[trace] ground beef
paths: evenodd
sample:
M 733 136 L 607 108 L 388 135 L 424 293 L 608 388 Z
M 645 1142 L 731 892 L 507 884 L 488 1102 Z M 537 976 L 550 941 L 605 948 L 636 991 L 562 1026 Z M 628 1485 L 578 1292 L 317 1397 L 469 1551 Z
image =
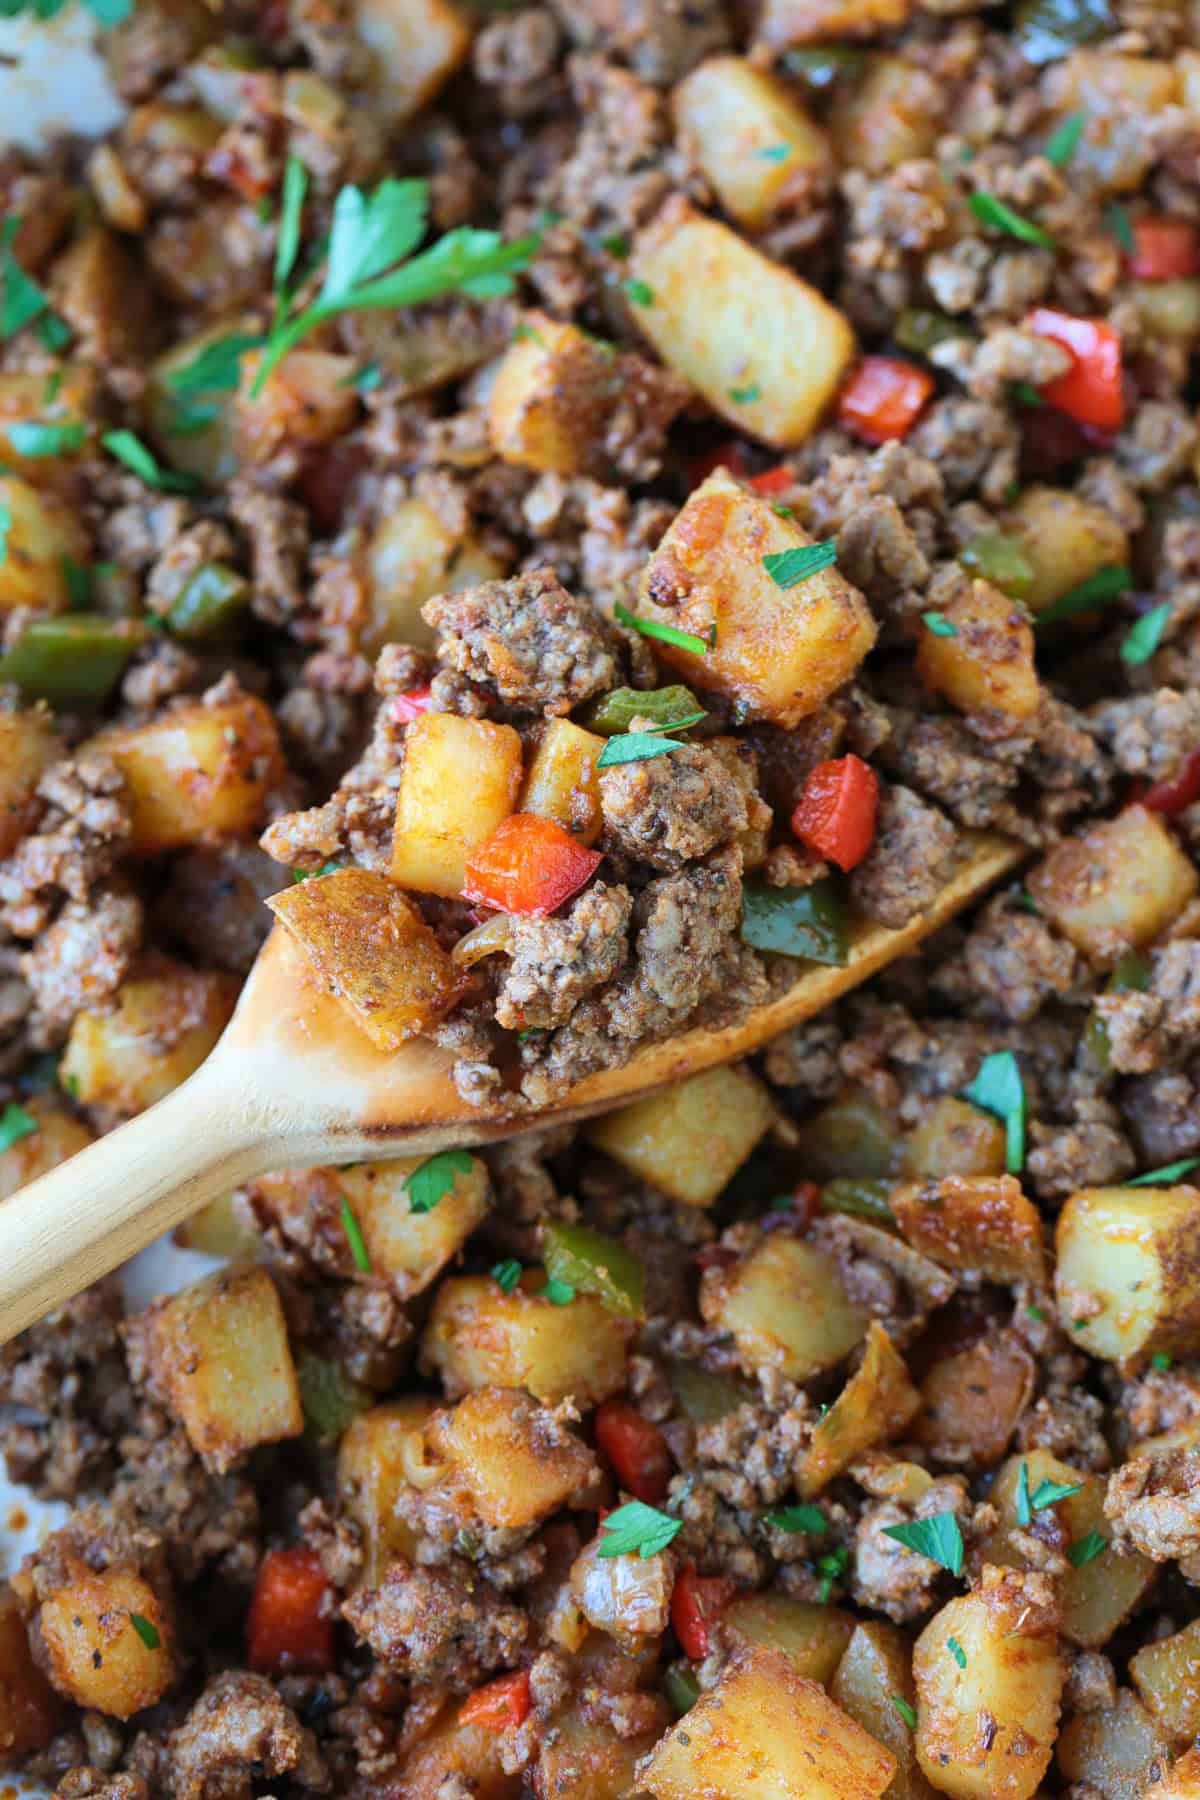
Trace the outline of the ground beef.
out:
M 474 1686 L 494 1670 L 515 1664 L 528 1631 L 528 1621 L 522 1610 L 506 1605 L 470 1564 L 457 1557 L 432 1568 L 414 1567 L 400 1559 L 390 1564 L 379 1587 L 359 1591 L 344 1604 L 343 1613 L 357 1634 L 390 1666 L 416 1681 L 436 1681 L 461 1692 Z
M 876 834 L 871 850 L 851 876 L 850 891 L 855 905 L 873 921 L 891 928 L 900 928 L 932 903 L 948 878 L 955 860 L 958 841 L 953 825 L 938 808 L 920 799 L 910 788 L 892 784 L 881 789 Z
M 525 711 L 564 714 L 588 697 L 617 683 L 619 672 L 614 643 L 603 622 L 587 604 L 572 597 L 547 569 L 536 569 L 512 580 L 489 582 L 460 594 L 442 594 L 423 609 L 427 621 L 439 632 L 438 660 L 453 672 L 491 687 L 506 704 Z
M 950 1511 L 963 1523 L 971 1511 L 962 1477 L 944 1477 L 934 1482 L 918 1502 L 910 1507 L 888 1499 L 866 1506 L 856 1526 L 852 1556 L 851 1591 L 856 1601 L 902 1624 L 929 1611 L 945 1573 L 937 1562 L 885 1535 L 885 1528 Z
M 1145 1167 L 1158 1167 L 1200 1151 L 1200 1066 L 1190 1064 L 1181 1070 L 1160 1070 L 1125 1082 L 1119 1100 L 1121 1117 Z M 1116 1173 L 1130 1173 L 1137 1165 L 1131 1150 L 1128 1165 Z
M 495 1016 L 501 1025 L 511 1030 L 550 1029 L 565 1023 L 581 1000 L 613 977 L 627 955 L 627 934 L 633 899 L 626 888 L 599 882 L 579 895 L 561 915 L 543 919 L 513 918 L 508 965 L 496 995 Z
M 271 916 L 263 901 L 278 891 L 282 881 L 279 866 L 253 845 L 231 844 L 210 849 L 199 847 L 184 851 L 173 860 L 169 884 L 160 902 L 157 918 L 201 965 L 246 974 L 270 928 Z
M 36 795 L 45 809 L 40 824 L 0 866 L 0 922 L 17 937 L 34 938 L 47 927 L 58 895 L 86 903 L 93 884 L 108 875 L 127 845 L 132 828 L 124 777 L 114 762 L 100 751 L 83 751 L 79 756 L 53 764 L 39 783 Z
M 69 1770 L 55 1786 L 51 1800 L 150 1800 L 150 1791 L 144 1779 L 136 1773 L 108 1773 L 86 1764 Z
M 1124 1463 L 1109 1476 L 1104 1513 L 1113 1526 L 1113 1540 L 1116 1548 L 1133 1548 L 1157 1561 L 1191 1557 L 1200 1552 L 1200 1451 L 1174 1450 Z
M 165 1744 L 170 1800 L 249 1800 L 256 1781 L 286 1779 L 309 1791 L 323 1791 L 330 1783 L 315 1740 L 263 1675 L 231 1671 L 212 1677 L 180 1727 L 169 1734 Z
M 726 46 L 730 32 L 720 0 L 552 0 L 558 14 L 573 40 L 583 48 L 597 49 L 628 63 L 643 80 L 670 86 L 706 56 Z
M 963 951 L 967 974 L 979 993 L 1008 1019 L 1023 1023 L 1035 1017 L 1047 999 L 1068 993 L 1078 976 L 1079 958 L 1070 943 L 1053 933 L 1040 918 L 1014 908 L 1005 897 L 999 897 L 987 905 L 979 921 L 968 935 Z
M 1174 777 L 1184 759 L 1200 745 L 1200 694 L 1163 687 L 1148 694 L 1104 702 L 1088 710 L 1088 726 L 1111 752 L 1118 768 L 1124 774 L 1152 782 Z
M 110 1471 L 113 1460 L 113 1440 L 128 1412 L 129 1398 L 124 1388 L 118 1328 L 123 1309 L 118 1281 L 111 1277 L 94 1284 L 0 1349 L 0 1401 L 22 1410 L 0 1423 L 0 1444 L 10 1476 L 46 1498 L 77 1499 Z
M 142 942 L 143 907 L 136 895 L 112 883 L 98 889 L 87 903 L 70 899 L 51 926 L 20 961 L 21 973 L 32 995 L 33 1008 L 29 1024 L 30 1043 L 37 1049 L 55 1048 L 64 1041 L 76 1013 L 111 998 L 127 975 Z
M 1075 1121 L 1061 1126 L 1047 1125 L 1035 1119 L 1030 1126 L 1029 1147 L 1026 1160 L 1026 1175 L 1036 1195 L 1045 1199 L 1063 1198 L 1080 1187 L 1111 1185 L 1134 1171 L 1138 1162 L 1113 1106 L 1101 1097 L 1079 1104 Z
M 293 620 L 305 604 L 304 574 L 309 540 L 309 520 L 303 506 L 256 486 L 246 477 L 232 483 L 229 490 L 229 511 L 249 539 L 253 580 L 251 603 L 253 611 L 268 623 L 279 625 Z
M 660 870 L 671 872 L 737 837 L 749 825 L 744 793 L 732 780 L 719 756 L 700 745 L 689 745 L 669 754 L 604 769 L 600 776 L 601 803 L 610 842 L 631 856 Z
M 223 1582 L 247 1587 L 253 1577 L 260 1552 L 258 1503 L 253 1484 L 242 1474 L 210 1474 L 192 1449 L 185 1434 L 154 1407 L 141 1407 L 135 1425 L 117 1440 L 121 1461 L 113 1491 L 114 1501 L 125 1506 L 161 1539 L 170 1569 L 178 1581 L 193 1582 L 210 1567 L 217 1570 Z
M 1011 797 L 1019 776 L 1019 756 L 1010 755 L 1007 744 L 989 745 L 986 749 L 961 720 L 949 716 L 921 715 L 902 707 L 889 712 L 894 727 L 882 750 L 881 760 L 904 781 L 945 808 L 958 823 L 974 829 L 1003 824 L 1009 830 L 1015 809 Z

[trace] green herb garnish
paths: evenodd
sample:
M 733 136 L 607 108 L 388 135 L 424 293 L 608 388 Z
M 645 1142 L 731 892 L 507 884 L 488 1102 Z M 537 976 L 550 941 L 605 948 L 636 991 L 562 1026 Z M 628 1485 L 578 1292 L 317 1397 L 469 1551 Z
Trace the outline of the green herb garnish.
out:
M 441 1199 L 454 1187 L 457 1175 L 470 1173 L 473 1166 L 473 1157 L 464 1149 L 450 1149 L 433 1156 L 420 1165 L 407 1179 L 404 1185 L 413 1213 L 423 1214 L 432 1211 Z
M 1191 1156 L 1131 1178 L 1126 1182 L 1126 1186 L 1156 1186 L 1173 1182 L 1200 1166 L 1200 1156 Z
M 911 1705 L 900 1696 L 893 1694 L 890 1698 L 891 1704 L 897 1713 L 910 1729 L 915 1729 L 917 1721 L 915 1712 Z
M 520 1263 L 514 1259 L 507 1259 L 494 1265 L 489 1273 L 505 1294 L 510 1294 L 517 1285 L 522 1271 Z
M 23 1138 L 36 1132 L 39 1128 L 37 1120 L 17 1102 L 8 1102 L 0 1116 L 0 1152 L 7 1150 Z
M 1135 253 L 1135 242 L 1128 214 L 1124 206 L 1114 201 L 1105 209 L 1104 216 L 1105 225 L 1116 240 L 1127 257 L 1132 257 Z
M 632 278 L 624 283 L 625 293 L 632 304 L 643 307 L 650 307 L 654 305 L 654 293 L 647 283 L 640 279 Z
M 57 456 L 79 449 L 84 441 L 86 427 L 82 421 L 70 421 L 59 424 L 44 423 L 35 421 L 17 421 L 3 427 L 12 449 L 18 454 L 31 460 Z
M 828 1523 L 820 1508 L 811 1504 L 798 1504 L 767 1513 L 765 1517 L 766 1522 L 781 1531 L 822 1535 L 828 1531 Z
M 763 566 L 776 586 L 786 591 L 800 584 L 835 563 L 837 555 L 836 539 L 830 539 L 823 542 L 791 548 L 782 552 L 770 553 L 762 558 Z
M 643 1560 L 661 1552 L 672 1542 L 682 1528 L 682 1522 L 636 1499 L 613 1510 L 601 1523 L 600 1530 L 603 1534 L 598 1553 L 601 1557 L 609 1558 L 627 1554 L 638 1554 Z
M 966 1653 L 960 1643 L 954 1636 L 947 1638 L 947 1647 L 960 1669 L 965 1669 L 967 1665 Z
M 150 1650 L 157 1650 L 161 1643 L 160 1633 L 153 1623 L 140 1614 L 131 1611 L 128 1616 L 141 1642 Z
M 834 1583 L 844 1575 L 849 1563 L 849 1552 L 845 1546 L 839 1546 L 835 1549 L 817 1559 L 816 1566 L 822 1577 L 818 1595 L 819 1603 L 828 1603 Z
M 337 860 L 330 860 L 315 871 L 292 870 L 292 878 L 293 884 L 298 884 L 311 879 L 316 879 L 338 871 L 342 866 Z
M 1032 1513 L 1028 1480 L 1027 1464 L 1022 1460 L 1019 1469 L 1015 1499 L 1017 1522 L 1023 1529 L 1032 1524 Z
M 1045 1478 L 1033 1494 L 1031 1502 L 1033 1512 L 1044 1510 L 1062 1500 L 1083 1490 L 1084 1483 L 1057 1483 Z
M 200 485 L 193 475 L 163 470 L 150 451 L 131 430 L 119 429 L 103 434 L 102 443 L 112 456 L 123 463 L 148 486 L 164 492 L 192 492 Z
M 909 1549 L 924 1555 L 956 1576 L 962 1573 L 964 1546 L 958 1521 L 952 1512 L 946 1511 L 927 1519 L 920 1519 L 910 1523 L 883 1527 L 883 1533 Z
M 1109 565 L 1097 571 L 1037 614 L 1034 623 L 1036 628 L 1109 604 L 1121 597 L 1132 585 L 1132 574 L 1128 567 L 1121 565 Z
M 1007 233 L 1022 241 L 1047 249 L 1054 249 L 1054 241 L 1041 227 L 1023 217 L 994 195 L 978 191 L 968 195 L 968 205 L 979 222 L 995 230 Z
M 576 1298 L 576 1288 L 571 1283 L 556 1277 L 550 1277 L 539 1291 L 539 1296 L 554 1305 L 561 1306 L 570 1304 Z
M 347 1198 L 343 1195 L 340 1208 L 341 1223 L 355 1263 L 360 1271 L 369 1273 L 372 1267 L 370 1258 L 360 1226 Z
M 762 387 L 756 380 L 745 387 L 729 389 L 729 398 L 736 404 L 750 404 L 762 398 Z
M 299 253 L 304 203 L 307 193 L 309 177 L 307 167 L 292 153 L 287 159 L 284 171 L 274 270 L 274 286 L 281 305 L 285 301 L 287 285 Z
M 1081 1539 L 1068 1547 L 1067 1556 L 1072 1565 L 1077 1568 L 1085 1566 L 1097 1558 L 1107 1549 L 1109 1540 L 1093 1528 Z
M 1056 167 L 1061 168 L 1071 159 L 1087 126 L 1087 113 L 1080 111 L 1068 116 L 1049 138 L 1043 149 L 1042 155 Z
M 596 761 L 596 767 L 600 769 L 651 759 L 678 749 L 685 747 L 684 741 L 650 733 L 630 733 L 625 735 L 609 738 Z
M 944 638 L 957 637 L 957 629 L 954 623 L 945 618 L 942 613 L 935 611 L 925 611 L 921 616 L 924 623 L 933 636 Z
M 1166 1372 L 1171 1368 L 1172 1358 L 1168 1353 L 1160 1351 L 1153 1354 L 1150 1360 L 1152 1369 L 1158 1372 Z
M 1163 602 L 1153 608 L 1136 621 L 1120 647 L 1120 656 L 1127 665 L 1139 666 L 1147 662 L 1160 646 L 1171 611 L 1171 602 Z
M 786 143 L 779 143 L 759 148 L 754 151 L 755 158 L 769 163 L 780 164 L 792 154 L 792 147 Z
M 20 227 L 20 221 L 15 215 L 8 215 L 0 228 L 0 339 L 9 339 L 49 308 L 48 298 L 41 288 L 26 272 L 13 254 L 12 245 Z
M 614 608 L 614 616 L 620 624 L 648 638 L 665 642 L 703 656 L 708 654 L 709 645 L 703 638 L 657 621 L 636 616 L 618 601 Z
M 1025 1095 L 1019 1067 L 1012 1051 L 1001 1051 L 986 1057 L 973 1081 L 964 1092 L 964 1098 L 1003 1122 L 1006 1129 L 1006 1169 L 1009 1174 L 1019 1174 L 1023 1166 L 1025 1145 Z

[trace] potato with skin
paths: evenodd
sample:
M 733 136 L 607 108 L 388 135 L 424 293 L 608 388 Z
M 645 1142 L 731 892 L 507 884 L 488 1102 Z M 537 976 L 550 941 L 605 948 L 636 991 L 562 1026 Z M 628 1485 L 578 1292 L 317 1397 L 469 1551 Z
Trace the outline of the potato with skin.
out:
M 1200 1621 L 1194 1620 L 1180 1631 L 1142 1646 L 1130 1659 L 1130 1675 L 1146 1707 L 1177 1748 L 1193 1744 L 1200 1732 Z
M 430 1455 L 444 1466 L 445 1474 L 465 1489 L 477 1514 L 487 1525 L 523 1527 L 542 1519 L 563 1505 L 586 1504 L 586 1492 L 599 1473 L 593 1453 L 549 1410 L 518 1391 L 491 1386 L 468 1394 L 451 1409 L 435 1413 L 426 1430 L 425 1441 Z
M 942 627 L 938 630 L 923 622 L 917 644 L 916 670 L 929 691 L 946 699 L 957 710 L 971 716 L 976 730 L 985 724 L 998 736 L 1012 731 L 1036 713 L 1041 701 L 1041 689 L 1036 670 L 1033 632 L 1025 608 L 986 581 L 973 579 L 941 609 Z
M 472 30 L 450 0 L 354 0 L 350 10 L 350 29 L 367 44 L 375 59 L 374 105 L 388 126 L 394 129 L 428 105 L 469 54 Z
M 40 613 L 60 613 L 69 610 L 71 597 L 65 569 L 71 564 L 83 565 L 89 561 L 89 543 L 78 519 L 77 509 L 52 493 L 40 490 L 15 474 L 0 474 L 0 507 L 10 520 L 6 535 L 6 553 L 0 567 L 0 616 L 21 607 L 36 607 Z
M 461 895 L 468 857 L 516 807 L 523 771 L 521 739 L 512 727 L 455 715 L 427 713 L 416 720 L 408 731 L 397 802 L 391 870 L 392 879 L 406 887 L 451 898 Z
M 22 1102 L 23 1108 L 36 1123 L 36 1131 L 19 1138 L 0 1153 L 0 1200 L 4 1199 L 88 1146 L 93 1140 L 92 1130 L 53 1095 L 47 1093 Z
M 419 1534 L 397 1514 L 396 1501 L 409 1485 L 413 1469 L 420 1470 L 424 1461 L 424 1430 L 436 1408 L 436 1402 L 424 1396 L 407 1396 L 364 1412 L 352 1421 L 338 1442 L 337 1491 L 340 1503 L 362 1532 L 365 1557 L 362 1584 L 368 1587 L 378 1586 L 389 1563 L 397 1557 L 414 1560 Z
M 595 1295 L 579 1292 L 565 1305 L 555 1304 L 536 1291 L 537 1276 L 530 1273 L 507 1295 L 490 1275 L 444 1279 L 437 1292 L 422 1342 L 422 1361 L 437 1373 L 449 1397 L 471 1390 L 490 1387 L 522 1389 L 551 1406 L 571 1397 L 579 1407 L 591 1406 L 619 1391 L 625 1383 L 627 1353 L 635 1324 L 612 1313 Z
M 639 616 L 689 632 L 707 643 L 715 627 L 717 643 L 704 655 L 667 643 L 655 643 L 655 655 L 694 690 L 719 693 L 742 719 L 759 718 L 792 728 L 852 676 L 876 640 L 876 626 L 864 597 L 832 566 L 790 588 L 780 587 L 764 565 L 764 557 L 802 548 L 811 542 L 793 521 L 778 514 L 766 498 L 749 493 L 722 468 L 710 476 L 690 496 L 647 564 L 639 587 Z
M 939 1180 L 902 1184 L 893 1189 L 889 1200 L 898 1227 L 908 1242 L 946 1268 L 977 1271 L 985 1280 L 1004 1284 L 1022 1281 L 1043 1286 L 1046 1272 L 1042 1217 L 1013 1176 L 976 1176 L 951 1174 Z
M 698 1304 L 706 1324 L 733 1337 L 740 1357 L 749 1367 L 775 1369 L 793 1380 L 804 1381 L 842 1361 L 866 1336 L 868 1319 L 846 1295 L 833 1260 L 822 1251 L 801 1240 L 773 1232 L 731 1269 L 717 1265 L 704 1271 Z
M 691 157 L 697 162 L 726 212 L 743 228 L 752 232 L 764 229 L 772 219 L 811 197 L 814 185 L 827 178 L 833 164 L 827 135 L 807 115 L 792 92 L 765 70 L 743 57 L 726 55 L 709 58 L 691 71 L 673 90 L 672 107 L 677 133 Z
M 60 1080 L 84 1106 L 102 1106 L 113 1113 L 131 1116 L 149 1107 L 184 1082 L 207 1056 L 233 1013 L 239 985 L 235 976 L 200 970 L 153 953 L 141 961 L 110 1002 L 75 1015 L 61 1064 Z
M 704 1207 L 713 1202 L 767 1131 L 774 1116 L 774 1106 L 766 1087 L 743 1066 L 718 1066 L 610 1112 L 587 1128 L 589 1141 L 639 1179 L 647 1181 L 683 1204 Z
M 172 1685 L 176 1675 L 173 1625 L 154 1587 L 134 1570 L 116 1567 L 97 1572 L 79 1561 L 71 1579 L 42 1599 L 33 1626 L 33 1639 L 52 1684 L 75 1704 L 124 1720 L 161 1700 Z
M 21 1609 L 13 1590 L 0 1587 L 0 1763 L 42 1748 L 52 1739 L 58 1722 L 59 1704 L 42 1671 L 34 1661 Z
M 1159 1778 L 1169 1759 L 1170 1747 L 1166 1736 L 1131 1691 L 1120 1689 L 1115 1707 L 1095 1712 L 1074 1714 L 1064 1725 L 1056 1746 L 1056 1763 L 1067 1783 L 1086 1783 L 1109 1800 L 1143 1800 L 1143 1796 L 1160 1794 Z
M 915 1709 L 915 1687 L 912 1675 L 912 1645 L 906 1634 L 896 1626 L 872 1621 L 857 1623 L 829 1688 L 831 1699 L 895 1757 L 896 1773 L 887 1791 L 887 1800 L 933 1800 L 934 1792 L 919 1765 L 912 1731 L 895 1707 L 896 1697 Z
M 1130 552 L 1128 536 L 1110 512 L 1070 492 L 1049 486 L 1032 486 L 1025 489 L 1002 519 L 1002 534 L 1015 540 L 1033 568 L 1033 581 L 1026 596 L 1026 603 L 1035 616 L 1104 567 L 1127 565 Z
M 1033 1358 L 1016 1331 L 1005 1329 L 988 1334 L 967 1348 L 934 1361 L 920 1385 L 923 1409 L 914 1426 L 912 1436 L 942 1462 L 986 1465 L 998 1461 L 1008 1447 L 1020 1416 L 1033 1399 L 1038 1371 Z
M 1070 1197 L 1059 1216 L 1056 1231 L 1055 1291 L 1060 1325 L 1087 1354 L 1117 1362 L 1142 1361 L 1156 1352 L 1188 1357 L 1200 1351 L 1200 1189 L 1184 1185 L 1172 1187 L 1082 1189 Z
M 768 259 L 728 227 L 697 212 L 683 199 L 675 196 L 634 240 L 626 292 L 638 325 L 663 359 L 730 423 L 780 450 L 799 445 L 812 435 L 855 356 L 855 336 L 845 316 L 790 270 Z
M 1058 1613 L 1047 1577 L 985 1566 L 978 1589 L 946 1604 L 919 1636 L 912 1657 L 917 1700 L 916 1754 L 927 1780 L 954 1800 L 1031 1800 L 1051 1761 L 1066 1668 L 1058 1647 Z M 963 1667 L 948 1646 L 953 1637 L 966 1659 Z
M 606 740 L 563 718 L 548 719 L 526 772 L 517 811 L 553 820 L 590 848 L 599 837 L 603 822 L 597 761 Z
M 1109 967 L 1128 949 L 1144 947 L 1160 934 L 1200 889 L 1200 876 L 1161 817 L 1140 805 L 1132 805 L 1080 835 L 1064 839 L 1027 876 L 1027 886 L 1039 913 L 1099 967 Z
M 719 1628 L 722 1638 L 737 1645 L 765 1647 L 785 1654 L 797 1675 L 827 1685 L 848 1646 L 856 1625 L 852 1615 L 843 1609 L 800 1599 L 788 1593 L 772 1590 L 739 1593 L 721 1613 Z
M 42 703 L 25 707 L 6 697 L 0 700 L 0 858 L 7 856 L 25 833 L 36 821 L 41 809 L 35 790 L 43 774 L 63 753 L 63 745 L 55 729 L 53 713 Z
M 870 1322 L 863 1360 L 836 1400 L 819 1418 L 809 1445 L 798 1466 L 795 1484 L 803 1499 L 811 1499 L 868 1448 L 900 1435 L 921 1409 L 921 1397 L 911 1381 L 905 1362 L 878 1321 Z

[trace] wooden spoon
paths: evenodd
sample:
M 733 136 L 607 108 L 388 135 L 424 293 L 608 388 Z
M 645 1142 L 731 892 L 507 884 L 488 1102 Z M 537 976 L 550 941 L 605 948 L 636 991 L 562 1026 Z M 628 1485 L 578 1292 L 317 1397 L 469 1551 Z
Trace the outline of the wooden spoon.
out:
M 460 1097 L 451 1078 L 452 1057 L 420 1039 L 389 1056 L 375 1048 L 336 1000 L 323 991 L 308 958 L 278 924 L 262 950 L 226 1031 L 202 1067 L 168 1097 L 0 1204 L 0 1343 L 4 1342 L 212 1199 L 267 1169 L 436 1153 L 448 1147 L 489 1142 L 547 1122 L 585 1118 L 714 1064 L 734 1060 L 819 1011 L 967 907 L 1024 858 L 1025 848 L 998 837 L 971 833 L 969 857 L 929 909 L 898 930 L 852 924 L 848 960 L 840 967 L 806 964 L 790 989 L 725 1029 L 689 1031 L 637 1053 L 627 1065 L 585 1077 L 558 1107 L 538 1115 L 474 1108 Z

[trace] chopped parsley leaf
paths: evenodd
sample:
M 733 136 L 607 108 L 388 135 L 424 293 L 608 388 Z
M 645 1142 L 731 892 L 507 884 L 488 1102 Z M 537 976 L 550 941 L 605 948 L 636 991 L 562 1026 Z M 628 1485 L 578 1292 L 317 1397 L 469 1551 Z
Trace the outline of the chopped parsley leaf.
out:
M 957 1638 L 950 1636 L 947 1640 L 947 1647 L 960 1669 L 965 1669 L 967 1665 L 967 1659 L 966 1654 Z
M 891 1704 L 897 1713 L 910 1729 L 915 1729 L 917 1721 L 915 1712 L 912 1706 L 900 1696 L 893 1694 L 890 1698 Z
M 631 277 L 624 285 L 626 295 L 632 304 L 643 307 L 650 307 L 655 304 L 653 291 L 645 281 Z
M 1139 666 L 1147 662 L 1159 647 L 1172 610 L 1170 602 L 1162 602 L 1140 617 L 1130 630 L 1120 648 L 1120 656 L 1125 663 L 1131 666 Z
M 25 1137 L 36 1132 L 39 1128 L 37 1120 L 17 1102 L 9 1102 L 0 1115 L 0 1152 L 8 1149 Z
M 1006 1167 L 1009 1174 L 1019 1174 L 1023 1166 L 1025 1146 L 1025 1094 L 1018 1064 L 1012 1051 L 1000 1051 L 986 1057 L 974 1079 L 964 1092 L 964 1098 L 1002 1121 L 1006 1128 Z
M 1152 1186 L 1168 1184 L 1175 1181 L 1200 1166 L 1200 1155 L 1184 1158 L 1154 1170 L 1148 1171 L 1128 1180 L 1125 1185 L 1130 1186 Z
M 489 1272 L 505 1294 L 511 1293 L 518 1283 L 521 1273 L 521 1265 L 516 1259 L 507 1259 L 494 1265 Z
M 539 1291 L 540 1296 L 555 1305 L 562 1306 L 570 1304 L 575 1299 L 576 1289 L 572 1284 L 564 1280 L 552 1276 Z
M 618 601 L 614 608 L 614 616 L 620 624 L 649 638 L 665 642 L 703 656 L 707 654 L 709 645 L 703 638 L 655 620 L 642 618 L 634 615 Z
M 370 1272 L 372 1266 L 360 1226 L 348 1199 L 343 1195 L 341 1203 L 341 1222 L 356 1266 L 363 1272 Z
M 979 222 L 995 230 L 1004 232 L 1022 241 L 1048 249 L 1054 249 L 1054 241 L 1041 227 L 1023 217 L 994 195 L 977 191 L 968 196 L 968 205 Z
M 802 1532 L 814 1535 L 823 1535 L 828 1529 L 828 1523 L 820 1508 L 811 1504 L 798 1504 L 767 1513 L 765 1517 L 767 1523 L 782 1531 L 789 1532 Z
M 404 1185 L 413 1213 L 422 1214 L 432 1211 L 441 1199 L 454 1187 L 457 1175 L 470 1173 L 473 1166 L 473 1159 L 467 1150 L 455 1148 L 439 1153 L 423 1162 L 407 1179 Z
M 932 634 L 937 637 L 947 638 L 957 636 L 957 629 L 953 622 L 946 619 L 942 613 L 935 611 L 926 611 L 921 614 L 923 622 Z
M 1041 154 L 1056 167 L 1062 168 L 1072 157 L 1086 128 L 1087 113 L 1079 111 L 1069 115 L 1046 142 Z
M 1100 1556 L 1107 1549 L 1109 1540 L 1098 1531 L 1092 1528 L 1084 1537 L 1068 1547 L 1067 1554 L 1068 1559 L 1075 1568 L 1083 1567 Z
M 954 1513 L 946 1511 L 929 1518 L 883 1528 L 883 1533 L 909 1549 L 926 1556 L 956 1576 L 962 1573 L 964 1546 L 960 1528 Z
M 641 1501 L 634 1500 L 626 1503 L 609 1513 L 600 1526 L 602 1537 L 598 1552 L 601 1557 L 608 1558 L 626 1554 L 636 1554 L 644 1560 L 661 1552 L 672 1542 L 682 1528 L 682 1522 Z
M 830 539 L 822 542 L 794 547 L 764 556 L 762 560 L 764 568 L 776 586 L 783 590 L 789 590 L 834 564 L 837 556 L 836 539 Z
M 1074 1494 L 1082 1491 L 1084 1483 L 1057 1483 L 1048 1479 L 1044 1479 L 1033 1494 L 1031 1504 L 1034 1511 L 1041 1511 Z
M 158 1650 L 161 1642 L 160 1633 L 153 1623 L 140 1614 L 131 1611 L 128 1616 L 141 1642 L 150 1650 Z

